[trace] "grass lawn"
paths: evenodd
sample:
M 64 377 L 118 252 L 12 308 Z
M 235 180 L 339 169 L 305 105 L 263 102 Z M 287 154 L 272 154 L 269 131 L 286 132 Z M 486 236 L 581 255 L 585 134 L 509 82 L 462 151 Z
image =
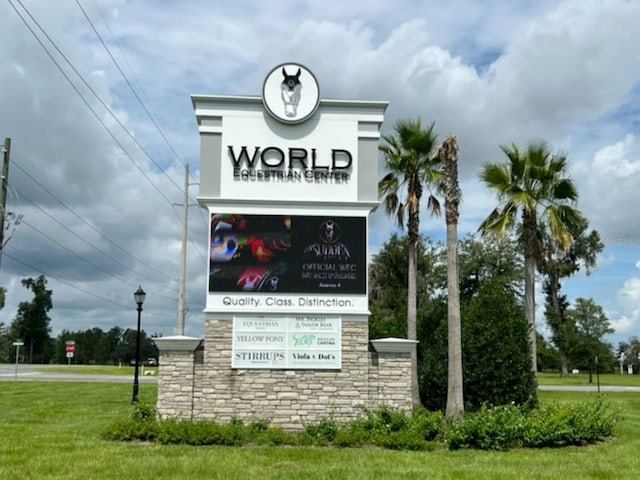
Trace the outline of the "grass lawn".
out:
M 592 376 L 592 382 L 590 385 L 588 372 L 583 372 L 576 374 L 570 374 L 568 378 L 561 378 L 558 372 L 551 373 L 547 372 L 539 372 L 537 375 L 538 385 L 578 385 L 582 386 L 591 385 L 595 387 L 597 384 L 597 378 L 594 372 Z M 599 374 L 600 386 L 635 386 L 640 387 L 640 375 L 632 375 L 616 373 L 617 374 Z
M 400 452 L 368 448 L 351 449 L 285 447 L 196 447 L 103 441 L 100 435 L 108 423 L 130 413 L 131 385 L 104 383 L 25 382 L 0 382 L 0 479 L 90 479 L 306 479 L 554 479 L 637 479 L 640 471 L 640 393 L 609 393 L 606 397 L 613 407 L 622 409 L 623 419 L 617 430 L 617 437 L 606 443 L 583 447 L 502 452 L 437 450 L 432 452 Z M 582 399 L 589 393 L 571 392 L 540 392 L 541 401 L 570 401 Z M 154 403 L 156 392 L 156 385 L 141 385 L 140 396 L 142 402 Z

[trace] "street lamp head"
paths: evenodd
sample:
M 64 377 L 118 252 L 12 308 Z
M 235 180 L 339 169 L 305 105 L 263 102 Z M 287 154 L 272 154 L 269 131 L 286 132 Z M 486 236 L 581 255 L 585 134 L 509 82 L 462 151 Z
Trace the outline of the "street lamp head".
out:
M 144 303 L 145 298 L 146 294 L 140 285 L 137 290 L 134 293 L 134 298 L 136 303 L 140 306 Z

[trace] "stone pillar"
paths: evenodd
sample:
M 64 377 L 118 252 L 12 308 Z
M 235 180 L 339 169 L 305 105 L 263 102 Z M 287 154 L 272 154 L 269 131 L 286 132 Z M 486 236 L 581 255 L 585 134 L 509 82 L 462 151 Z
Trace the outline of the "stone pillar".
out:
M 158 394 L 156 410 L 160 418 L 174 418 L 193 419 L 194 402 L 194 393 L 196 377 L 196 352 L 202 343 L 204 339 L 184 336 L 172 336 L 152 338 L 159 350 L 159 361 Z
M 386 338 L 370 341 L 374 351 L 370 352 L 371 362 L 369 377 L 370 381 L 370 403 L 372 408 L 386 405 L 409 412 L 412 410 L 411 382 L 411 351 L 416 348 L 418 341 L 398 338 Z

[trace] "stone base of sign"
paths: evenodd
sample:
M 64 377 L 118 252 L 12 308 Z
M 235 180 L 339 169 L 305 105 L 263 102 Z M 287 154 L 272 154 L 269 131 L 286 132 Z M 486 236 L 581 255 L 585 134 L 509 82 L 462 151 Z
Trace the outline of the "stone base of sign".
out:
M 368 342 L 368 322 L 360 318 L 352 321 L 345 315 L 342 321 L 342 364 L 339 370 L 231 369 L 232 321 L 211 319 L 205 321 L 205 341 L 186 337 L 169 337 L 155 339 L 160 351 L 157 410 L 160 418 L 209 419 L 225 422 L 235 418 L 246 420 L 267 419 L 274 425 L 290 430 L 300 430 L 307 424 L 329 417 L 339 420 L 349 420 L 361 415 L 363 409 L 386 405 L 409 412 L 412 408 L 411 397 L 410 353 L 416 342 L 400 339 L 385 339 Z

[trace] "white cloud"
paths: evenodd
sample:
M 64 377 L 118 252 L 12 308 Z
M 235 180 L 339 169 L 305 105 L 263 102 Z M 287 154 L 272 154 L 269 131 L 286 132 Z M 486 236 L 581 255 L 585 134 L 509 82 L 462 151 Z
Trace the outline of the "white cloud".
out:
M 616 309 L 608 314 L 612 326 L 615 330 L 616 338 L 625 340 L 634 335 L 637 336 L 637 332 L 640 325 L 640 277 L 632 277 L 627 279 L 615 295 L 616 303 Z
M 595 153 L 592 165 L 595 171 L 615 177 L 625 178 L 637 174 L 640 170 L 640 159 L 631 161 L 628 157 L 632 154 L 632 148 L 634 144 L 634 135 L 629 133 L 620 141 L 612 145 L 605 146 Z
M 567 150 L 572 172 L 581 194 L 581 208 L 604 238 L 639 238 L 634 206 L 638 204 L 639 151 L 635 139 L 640 83 L 640 3 L 621 0 L 519 1 L 374 1 L 295 2 L 236 1 L 212 4 L 201 0 L 169 2 L 102 0 L 84 7 L 183 161 L 189 161 L 197 178 L 199 142 L 189 94 L 259 94 L 263 75 L 278 61 L 299 61 L 308 65 L 319 78 L 323 97 L 390 100 L 384 130 L 388 132 L 396 119 L 421 116 L 425 122 L 434 120 L 441 139 L 449 132 L 457 134 L 461 147 L 460 170 L 464 196 L 460 232 L 474 231 L 496 202 L 476 180 L 480 164 L 504 159 L 498 145 L 541 137 Z M 165 172 L 165 176 L 119 127 L 48 43 L 48 48 L 125 150 L 107 133 L 6 2 L 0 9 L 4 23 L 0 35 L 0 83 L 4 86 L 0 133 L 13 139 L 10 183 L 19 197 L 10 198 L 10 206 L 27 214 L 25 220 L 53 236 L 73 251 L 126 278 L 128 284 L 89 267 L 23 224 L 9 246 L 24 248 L 50 273 L 54 291 L 54 331 L 64 325 L 80 328 L 85 323 L 123 324 L 131 320 L 132 286 L 143 282 L 149 294 L 146 312 L 157 331 L 174 329 L 180 231 L 178 217 L 170 203 L 181 203 L 182 168 L 126 84 L 74 2 L 23 2 L 86 80 Z M 204 248 L 190 246 L 188 272 L 191 316 L 197 325 L 204 292 Z M 4 257 L 2 265 L 9 302 L 0 317 L 7 324 L 25 293 L 16 278 L 36 273 Z M 30 199 L 84 237 L 135 269 L 127 271 L 58 226 L 29 203 Z M 381 244 L 395 227 L 381 212 L 372 216 L 372 241 Z M 54 279 L 78 278 L 84 287 L 117 301 L 120 306 L 103 303 Z M 189 236 L 202 245 L 206 236 L 206 221 L 193 209 Z M 91 223 L 97 232 L 79 220 L 20 171 L 20 167 Z M 423 214 L 424 230 L 442 229 L 445 221 Z M 634 318 L 622 295 L 618 300 L 628 318 Z M 96 232 L 103 234 L 134 256 L 128 255 Z M 163 274 L 151 271 L 139 262 L 151 264 Z

